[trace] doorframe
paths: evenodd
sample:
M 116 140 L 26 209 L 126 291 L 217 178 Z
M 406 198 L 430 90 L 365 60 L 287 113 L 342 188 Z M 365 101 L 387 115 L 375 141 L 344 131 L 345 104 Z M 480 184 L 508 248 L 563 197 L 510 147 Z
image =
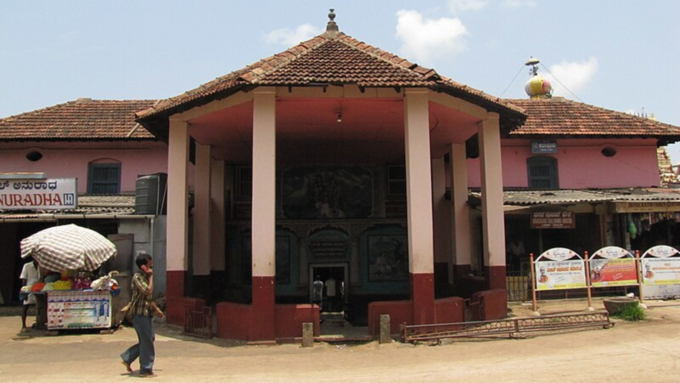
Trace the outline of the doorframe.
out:
M 313 289 L 313 283 L 315 279 L 316 274 L 314 272 L 314 268 L 343 268 L 344 280 L 343 278 L 344 285 L 343 298 L 346 302 L 349 294 L 350 280 L 349 266 L 349 262 L 339 262 L 321 263 L 318 262 L 314 263 L 309 263 L 309 272 L 308 295 L 310 303 L 312 301 Z

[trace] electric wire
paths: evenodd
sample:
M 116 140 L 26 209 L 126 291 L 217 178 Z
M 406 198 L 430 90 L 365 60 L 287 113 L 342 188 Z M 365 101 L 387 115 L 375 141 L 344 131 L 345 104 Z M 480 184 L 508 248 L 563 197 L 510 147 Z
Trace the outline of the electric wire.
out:
M 584 103 L 584 101 L 582 100 L 565 85 L 553 74 L 552 74 L 546 66 L 541 63 L 540 62 L 541 67 L 543 67 L 554 79 L 572 95 L 581 102 Z
M 524 66 L 523 65 L 508 85 L 499 97 L 502 98 L 507 91 L 517 78 L 524 68 Z

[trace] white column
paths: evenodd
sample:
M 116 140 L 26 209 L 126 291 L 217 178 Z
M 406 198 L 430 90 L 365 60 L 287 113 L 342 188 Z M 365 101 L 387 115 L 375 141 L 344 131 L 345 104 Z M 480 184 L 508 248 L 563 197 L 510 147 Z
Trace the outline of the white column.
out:
M 169 274 L 167 290 L 169 296 L 183 296 L 183 272 L 187 271 L 188 261 L 188 176 L 189 143 L 188 123 L 171 117 L 169 126 L 168 149 L 168 223 L 166 231 L 166 242 L 167 246 L 166 253 L 167 268 L 168 274 L 175 272 L 180 272 L 177 279 L 175 284 Z
M 456 273 L 469 272 L 471 261 L 471 232 L 469 212 L 469 207 L 467 203 L 468 197 L 467 163 L 466 154 L 466 148 L 464 143 L 451 145 L 450 153 L 452 186 L 451 191 L 453 248 L 450 272 L 450 276 L 454 276 Z
M 428 105 L 428 91 L 424 89 L 407 89 L 405 100 L 405 135 L 407 182 L 407 203 L 409 254 L 409 267 L 412 274 L 433 274 L 433 222 L 432 191 Z
M 211 225 L 211 234 L 210 238 L 211 242 L 211 269 L 217 271 L 224 271 L 226 267 L 226 247 L 225 238 L 226 234 L 225 199 L 225 162 L 222 160 L 213 160 L 211 170 L 211 191 L 210 193 L 212 202 L 210 219 Z
M 210 257 L 211 251 L 210 246 L 211 242 L 210 233 L 210 209 L 211 203 L 210 199 L 211 187 L 211 146 L 202 144 L 196 143 L 195 168 L 195 185 L 193 217 L 193 276 L 205 276 L 210 275 Z
M 275 88 L 258 88 L 254 92 L 253 141 L 253 165 L 252 169 L 253 177 L 252 216 L 252 248 L 253 276 L 270 277 L 275 276 L 275 213 L 276 187 L 275 183 L 276 173 L 276 140 L 275 117 Z
M 482 178 L 482 212 L 484 255 L 487 268 L 503 267 L 502 275 L 491 270 L 492 275 L 488 276 L 491 288 L 496 287 L 505 288 L 505 241 L 503 199 L 503 186 L 499 115 L 495 113 L 488 113 L 488 117 L 480 123 L 479 132 L 480 151 Z M 502 276 L 502 287 L 500 284 Z

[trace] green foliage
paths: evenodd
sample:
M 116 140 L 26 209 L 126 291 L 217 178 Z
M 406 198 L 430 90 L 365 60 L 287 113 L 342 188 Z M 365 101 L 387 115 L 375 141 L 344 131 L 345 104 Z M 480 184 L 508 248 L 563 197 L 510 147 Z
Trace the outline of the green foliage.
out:
M 637 304 L 627 304 L 623 305 L 619 311 L 613 314 L 613 316 L 627 321 L 637 321 L 644 320 L 646 317 L 644 310 Z

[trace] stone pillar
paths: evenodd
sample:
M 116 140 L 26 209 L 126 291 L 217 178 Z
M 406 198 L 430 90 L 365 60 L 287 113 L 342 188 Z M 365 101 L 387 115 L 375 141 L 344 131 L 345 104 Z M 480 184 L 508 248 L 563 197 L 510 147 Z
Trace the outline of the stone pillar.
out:
M 275 89 L 266 87 L 254 89 L 253 132 L 253 162 L 252 231 L 252 303 L 254 319 L 258 325 L 254 327 L 253 340 L 275 340 L 275 248 L 276 152 Z
M 482 177 L 482 212 L 484 259 L 485 259 L 487 284 L 489 288 L 506 288 L 505 241 L 503 198 L 503 186 L 499 115 L 495 113 L 488 113 L 488 117 L 480 123 L 479 132 L 480 153 Z
M 434 269 L 432 187 L 430 153 L 429 119 L 428 110 L 428 89 L 406 89 L 405 94 L 405 131 L 407 190 L 408 239 L 409 251 L 409 266 L 411 278 L 411 298 L 413 302 L 414 324 L 423 324 L 434 323 Z
M 468 194 L 467 167 L 466 152 L 465 143 L 460 144 L 452 144 L 450 152 L 452 185 L 451 192 L 452 218 L 452 244 L 453 250 L 452 254 L 450 274 L 452 284 L 455 276 L 468 274 L 471 270 L 471 231 L 469 205 L 467 204 Z
M 168 223 L 166 231 L 166 239 L 167 283 L 166 292 L 169 297 L 184 297 L 184 280 L 188 264 L 188 175 L 189 145 L 188 122 L 170 117 L 168 144 Z

